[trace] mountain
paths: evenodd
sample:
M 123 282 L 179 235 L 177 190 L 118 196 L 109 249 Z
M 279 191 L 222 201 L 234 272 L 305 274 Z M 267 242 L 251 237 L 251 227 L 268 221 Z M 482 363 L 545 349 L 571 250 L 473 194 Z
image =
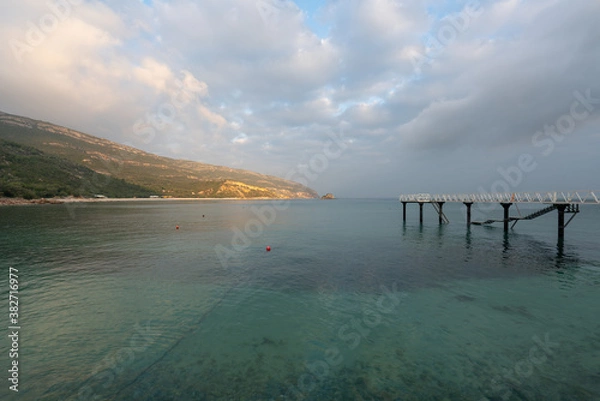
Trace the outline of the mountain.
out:
M 121 179 L 110 179 L 88 168 L 58 157 L 46 154 L 34 148 L 16 143 L 0 139 L 0 196 L 30 199 L 75 196 L 91 197 L 97 194 L 97 187 L 100 185 L 104 195 L 110 197 L 147 197 L 153 194 L 152 190 L 128 183 Z M 96 186 L 92 183 L 102 183 Z
M 275 177 L 244 170 L 158 156 L 141 150 L 46 122 L 0 112 L 0 138 L 13 143 L 3 145 L 8 153 L 15 152 L 14 143 L 26 146 L 29 153 L 29 163 L 43 160 L 45 164 L 61 161 L 60 171 L 71 170 L 74 176 L 80 176 L 80 187 L 88 186 L 94 193 L 114 197 L 129 197 L 132 191 L 170 197 L 203 198 L 317 198 L 318 194 L 313 190 L 298 183 Z M 127 185 L 128 190 L 122 187 L 122 192 L 114 192 L 114 184 L 108 184 L 113 180 L 119 180 L 119 185 Z M 89 176 L 76 169 L 82 166 L 101 176 Z M 6 169 L 0 171 L 0 180 L 5 180 Z M 36 154 L 30 148 L 38 149 L 42 154 Z M 28 180 L 35 179 L 29 175 Z

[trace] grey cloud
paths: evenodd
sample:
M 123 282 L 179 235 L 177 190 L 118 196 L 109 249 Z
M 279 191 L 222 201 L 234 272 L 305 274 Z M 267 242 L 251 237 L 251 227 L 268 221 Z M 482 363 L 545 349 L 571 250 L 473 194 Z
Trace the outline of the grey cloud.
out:
M 321 23 L 331 26 L 329 38 L 320 39 L 307 28 L 301 2 L 273 0 L 155 1 L 151 7 L 139 2 L 108 0 L 103 3 L 83 3 L 78 11 L 30 55 L 25 65 L 18 64 L 9 50 L 0 54 L 0 110 L 45 119 L 161 154 L 281 175 L 320 152 L 329 134 L 343 127 L 351 147 L 315 181 L 316 190 L 350 196 L 361 196 L 355 180 L 369 181 L 369 194 L 392 196 L 402 189 L 424 183 L 429 188 L 468 187 L 474 180 L 493 181 L 498 167 L 512 163 L 520 153 L 534 152 L 540 165 L 549 161 L 532 144 L 532 136 L 546 124 L 552 124 L 572 106 L 573 92 L 590 90 L 593 97 L 600 98 L 600 84 L 597 79 L 600 51 L 599 3 L 585 0 L 546 2 L 481 1 L 482 13 L 445 45 L 432 52 L 426 34 L 435 35 L 449 22 L 427 12 L 428 3 L 387 0 L 329 2 L 322 8 Z M 158 130 L 152 141 L 145 141 L 132 130 L 137 121 L 154 117 L 170 104 L 185 71 L 207 88 L 177 110 L 173 120 Z M 586 155 L 598 134 L 599 104 L 594 115 L 578 123 L 574 133 L 557 146 L 552 156 L 565 165 L 574 165 L 578 154 Z M 22 3 L 1 16 L 0 39 L 4 42 L 25 33 L 27 20 L 34 20 L 46 11 L 44 4 Z M 442 161 L 461 173 L 461 183 L 437 172 L 430 161 Z M 414 52 L 425 54 L 431 63 L 415 67 Z M 549 182 L 542 169 L 531 175 L 541 182 Z M 584 167 L 595 164 L 593 157 L 582 156 Z
M 591 15 L 599 11 L 597 4 L 578 7 L 559 5 L 542 13 L 528 25 L 514 27 L 521 33 L 510 40 L 502 39 L 489 40 L 479 45 L 449 48 L 443 59 L 438 60 L 419 85 L 410 89 L 430 91 L 436 96 L 423 100 L 422 108 L 411 121 L 401 125 L 400 134 L 417 147 L 443 147 L 456 148 L 468 143 L 475 143 L 485 149 L 507 143 L 525 145 L 530 143 L 532 135 L 546 124 L 553 124 L 562 114 L 567 113 L 574 99 L 573 92 L 589 89 L 600 95 L 600 87 L 595 77 L 594 66 L 600 62 L 600 53 L 591 51 L 589 37 L 598 37 L 600 30 Z M 463 56 L 468 51 L 482 54 L 478 57 Z M 403 105 L 402 100 L 392 106 L 400 110 Z M 565 7 L 571 13 L 565 17 Z

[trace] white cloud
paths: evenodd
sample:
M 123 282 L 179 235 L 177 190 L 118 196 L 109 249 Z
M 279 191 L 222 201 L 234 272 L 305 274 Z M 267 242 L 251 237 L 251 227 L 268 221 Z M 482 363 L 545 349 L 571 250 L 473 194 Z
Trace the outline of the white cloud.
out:
M 174 79 L 171 69 L 165 64 L 148 57 L 142 61 L 142 65 L 133 69 L 133 75 L 141 82 L 150 87 L 155 89 L 157 93 L 165 92 L 169 83 Z
M 447 2 L 447 8 L 454 10 L 451 18 L 430 13 L 430 2 L 402 2 L 398 0 L 352 0 L 323 3 L 320 23 L 329 27 L 329 37 L 321 39 L 306 26 L 307 12 L 290 0 L 155 1 L 151 3 L 109 1 L 87 1 L 64 12 L 68 14 L 44 34 L 42 40 L 21 54 L 21 64 L 9 45 L 16 40 L 27 43 L 28 29 L 52 12 L 44 2 L 24 1 L 9 7 L 0 17 L 0 41 L 6 48 L 0 54 L 0 110 L 52 121 L 162 154 L 282 174 L 321 151 L 324 143 L 345 122 L 345 136 L 354 143 L 314 184 L 317 188 L 360 197 L 352 180 L 343 175 L 363 168 L 364 178 L 372 182 L 371 195 L 394 195 L 389 183 L 418 179 L 404 173 L 418 162 L 422 179 L 437 180 L 426 160 L 434 154 L 450 165 L 463 166 L 466 158 L 477 152 L 478 170 L 460 172 L 464 180 L 453 184 L 468 191 L 475 176 L 493 175 L 499 163 L 511 155 L 532 151 L 531 136 L 545 125 L 553 123 L 571 105 L 574 90 L 589 90 L 600 99 L 600 84 L 596 78 L 600 55 L 596 50 L 600 32 L 595 16 L 600 14 L 598 2 L 555 0 L 481 0 L 481 15 L 469 19 L 461 30 L 451 22 L 465 7 L 463 2 Z M 590 152 L 583 144 L 599 131 L 596 114 L 580 124 L 570 141 L 565 140 L 556 151 L 569 148 L 569 155 Z M 438 49 L 431 49 L 431 38 L 454 26 L 453 39 Z M 152 141 L 143 141 L 132 128 L 139 120 L 156 130 Z M 414 54 L 428 55 L 430 63 L 415 69 Z
M 231 140 L 232 143 L 235 144 L 245 144 L 247 143 L 249 139 L 247 135 L 243 133 L 240 134 Z

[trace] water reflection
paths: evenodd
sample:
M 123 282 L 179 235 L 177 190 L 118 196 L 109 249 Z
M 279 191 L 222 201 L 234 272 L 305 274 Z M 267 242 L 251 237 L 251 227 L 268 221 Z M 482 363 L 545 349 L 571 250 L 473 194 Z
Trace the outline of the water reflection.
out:
M 71 399 L 83 381 L 115 348 L 123 349 L 136 320 L 152 320 L 161 334 L 153 351 L 138 355 L 101 394 L 107 399 L 300 399 L 288 391 L 293 386 L 315 400 L 348 399 L 482 399 L 481 383 L 489 383 L 499 369 L 515 366 L 530 350 L 532 335 L 542 335 L 550 326 L 562 333 L 560 356 L 544 367 L 551 389 L 532 383 L 530 399 L 548 399 L 553 390 L 562 390 L 553 379 L 572 372 L 571 380 L 583 389 L 586 385 L 572 377 L 591 377 L 593 369 L 575 368 L 582 354 L 599 347 L 584 336 L 597 329 L 597 287 L 600 283 L 600 261 L 585 259 L 577 242 L 559 241 L 512 231 L 506 236 L 501 228 L 465 227 L 462 223 L 445 225 L 398 222 L 398 211 L 375 204 L 339 203 L 295 203 L 247 247 L 235 251 L 235 269 L 222 270 L 214 253 L 215 243 L 231 247 L 234 226 L 244 229 L 246 220 L 257 217 L 243 204 L 188 204 L 138 208 L 126 205 L 89 206 L 76 215 L 85 220 L 66 220 L 47 209 L 28 209 L 23 221 L 6 216 L 11 229 L 0 233 L 0 250 L 11 265 L 26 266 L 29 286 L 24 288 L 30 308 L 28 333 L 37 356 L 45 354 L 60 377 L 44 377 L 49 362 L 33 356 L 27 366 L 39 395 L 47 390 L 46 399 Z M 394 313 L 374 315 L 383 285 L 407 294 L 406 303 Z M 297 383 L 306 373 L 324 375 L 310 392 Z M 345 360 L 324 374 L 313 362 L 336 359 L 341 354 Z M 273 245 L 273 252 L 266 253 L 263 243 Z M 62 383 L 73 381 L 75 390 Z M 182 226 L 175 232 L 174 220 Z
M 563 259 L 565 255 L 565 247 L 564 238 L 559 238 L 556 246 L 557 252 L 556 260 L 557 262 L 557 268 L 559 268 Z
M 471 261 L 473 257 L 472 240 L 472 235 L 470 226 L 468 226 L 466 230 L 465 237 L 465 248 L 466 252 L 465 253 L 464 262 L 467 263 Z
M 454 265 L 453 270 L 457 268 L 467 270 L 476 277 L 502 276 L 506 273 L 495 269 L 510 270 L 514 275 L 546 274 L 556 269 L 577 269 L 582 265 L 589 263 L 579 254 L 576 242 L 559 239 L 554 245 L 534 235 L 511 230 L 506 233 L 498 226 L 468 227 L 462 232 L 462 227 L 458 228 L 447 225 L 410 225 L 405 223 L 401 225 L 399 247 L 418 249 L 427 254 L 417 256 L 422 260 L 426 260 L 430 270 L 435 272 L 435 277 L 440 279 L 452 277 L 449 266 L 432 260 L 436 257 L 442 257 L 446 260 L 461 260 L 464 265 Z M 479 266 L 478 272 L 471 271 L 468 266 Z M 434 246 L 436 251 L 431 253 Z

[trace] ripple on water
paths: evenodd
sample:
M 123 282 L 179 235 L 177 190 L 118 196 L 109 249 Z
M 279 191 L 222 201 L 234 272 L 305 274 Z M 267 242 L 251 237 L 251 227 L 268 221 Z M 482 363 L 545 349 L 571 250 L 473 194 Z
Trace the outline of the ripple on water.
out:
M 12 232 L 0 231 L 0 249 L 7 262 L 22 269 L 23 313 L 28 325 L 23 334 L 24 383 L 36 383 L 24 390 L 24 399 L 78 399 L 78 394 L 116 400 L 206 399 L 210 400 L 299 398 L 299 393 L 316 400 L 377 399 L 501 399 L 493 380 L 528 357 L 536 336 L 560 344 L 543 364 L 512 387 L 514 396 L 524 400 L 549 399 L 560 393 L 564 399 L 593 400 L 599 393 L 597 372 L 600 326 L 597 322 L 600 256 L 593 241 L 594 227 L 584 228 L 578 240 L 574 225 L 569 227 L 572 241 L 559 248 L 554 242 L 554 220 L 546 232 L 530 234 L 530 226 L 521 226 L 506 239 L 500 229 L 466 229 L 457 223 L 446 226 L 401 224 L 401 211 L 394 202 L 342 201 L 335 203 L 295 203 L 248 245 L 232 251 L 227 267 L 218 259 L 214 246 L 232 247 L 233 227 L 241 227 L 253 217 L 252 203 L 143 205 L 96 205 L 78 210 L 74 220 L 61 208 L 20 209 L 2 219 Z M 403 296 L 394 308 L 382 310 L 377 302 L 392 290 Z M 460 211 L 446 208 L 453 222 L 461 220 Z M 264 252 L 265 243 L 272 246 L 272 252 Z M 176 221 L 182 229 L 173 230 Z

